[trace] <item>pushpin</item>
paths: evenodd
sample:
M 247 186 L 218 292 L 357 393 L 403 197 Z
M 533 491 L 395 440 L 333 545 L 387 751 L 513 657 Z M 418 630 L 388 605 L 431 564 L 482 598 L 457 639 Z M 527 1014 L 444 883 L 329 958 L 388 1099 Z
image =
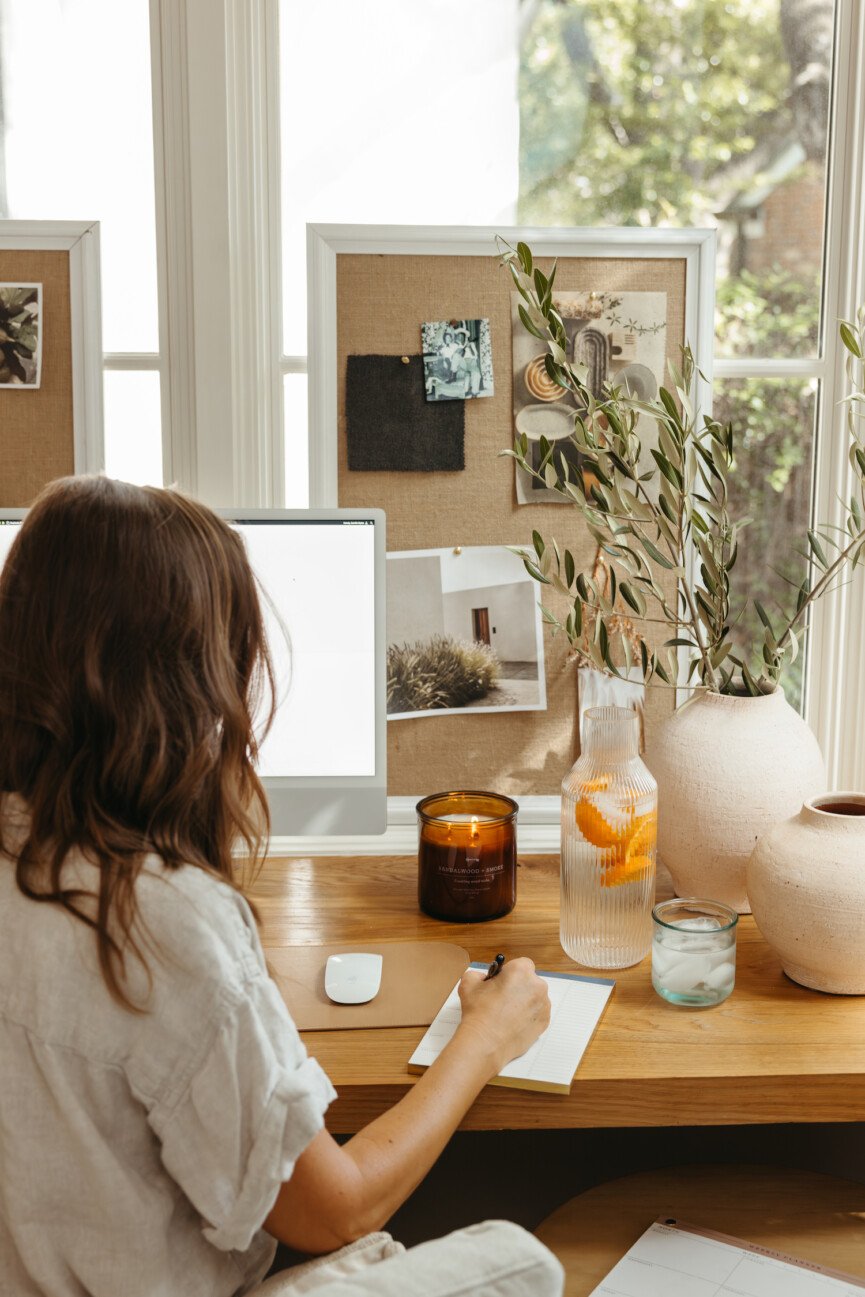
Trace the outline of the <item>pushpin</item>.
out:
M 408 365 L 410 363 L 410 359 L 409 357 L 405 355 L 401 357 L 401 360 L 404 365 Z

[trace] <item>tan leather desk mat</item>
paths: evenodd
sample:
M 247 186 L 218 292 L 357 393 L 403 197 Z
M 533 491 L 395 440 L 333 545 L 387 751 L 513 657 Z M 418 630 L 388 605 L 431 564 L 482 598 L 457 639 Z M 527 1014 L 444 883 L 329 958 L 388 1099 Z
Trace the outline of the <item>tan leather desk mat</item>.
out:
M 465 948 L 451 943 L 431 941 L 363 942 L 265 948 L 267 962 L 298 1030 L 430 1025 L 444 1002 L 471 961 Z M 352 952 L 381 954 L 383 958 L 381 986 L 375 998 L 366 1004 L 337 1005 L 327 997 L 324 987 L 325 965 L 330 954 Z

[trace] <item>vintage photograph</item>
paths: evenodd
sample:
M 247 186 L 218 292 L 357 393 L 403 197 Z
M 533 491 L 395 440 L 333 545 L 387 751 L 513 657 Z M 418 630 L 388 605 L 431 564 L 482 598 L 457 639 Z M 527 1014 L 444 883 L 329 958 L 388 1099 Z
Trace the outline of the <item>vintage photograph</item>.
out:
M 502 546 L 402 551 L 387 555 L 387 710 L 389 719 L 470 712 L 546 710 L 542 625 L 537 586 L 525 571 L 521 560 Z
M 35 389 L 41 385 L 41 284 L 0 283 L 0 388 L 21 387 Z
M 426 322 L 421 328 L 426 398 L 430 401 L 460 401 L 493 395 L 493 376 L 490 328 L 488 319 L 459 320 Z
M 654 398 L 665 376 L 667 294 L 652 292 L 564 292 L 554 293 L 553 301 L 565 324 L 569 361 L 587 366 L 586 384 L 594 397 L 602 399 L 606 384 L 624 389 L 642 401 Z M 528 438 L 533 466 L 540 466 L 540 438 L 561 443 L 561 452 L 576 469 L 580 466 L 580 454 L 570 439 L 578 406 L 577 400 L 551 380 L 545 368 L 546 348 L 521 323 L 518 312 L 520 295 L 512 292 L 513 403 L 515 432 Z M 515 464 L 518 503 L 567 502 Z M 646 416 L 641 416 L 639 428 L 647 443 L 645 454 L 653 443 L 654 425 Z

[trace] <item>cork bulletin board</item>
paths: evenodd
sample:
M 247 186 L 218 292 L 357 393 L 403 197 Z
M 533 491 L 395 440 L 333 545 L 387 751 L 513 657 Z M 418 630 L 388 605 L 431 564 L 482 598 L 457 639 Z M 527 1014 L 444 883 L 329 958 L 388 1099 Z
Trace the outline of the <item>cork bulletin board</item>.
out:
M 495 254 L 495 230 L 427 230 L 310 226 L 310 408 L 312 504 L 381 508 L 386 512 L 388 551 L 529 543 L 534 528 L 571 549 L 579 566 L 591 566 L 596 547 L 573 506 L 555 503 L 517 504 L 513 460 L 498 455 L 513 442 L 511 279 Z M 348 356 L 418 357 L 422 321 L 480 317 L 490 320 L 495 395 L 465 402 L 464 468 L 459 471 L 352 471 L 348 466 L 345 407 Z M 546 711 L 417 717 L 388 723 L 388 789 L 390 796 L 413 796 L 444 787 L 488 787 L 520 796 L 558 794 L 563 775 L 578 753 L 577 667 L 565 638 L 545 631 Z M 711 363 L 713 243 L 708 231 L 501 231 L 509 243 L 524 237 L 545 273 L 557 258 L 556 291 L 656 292 L 666 294 L 666 356 L 676 361 L 686 337 L 707 379 Z M 646 700 L 646 728 L 673 708 L 672 692 L 651 689 Z
M 99 227 L 93 223 L 22 222 L 0 221 L 0 285 L 39 285 L 40 367 L 38 385 L 0 386 L 0 508 L 26 508 L 49 480 L 75 472 L 97 471 L 103 466 L 101 319 L 99 295 Z

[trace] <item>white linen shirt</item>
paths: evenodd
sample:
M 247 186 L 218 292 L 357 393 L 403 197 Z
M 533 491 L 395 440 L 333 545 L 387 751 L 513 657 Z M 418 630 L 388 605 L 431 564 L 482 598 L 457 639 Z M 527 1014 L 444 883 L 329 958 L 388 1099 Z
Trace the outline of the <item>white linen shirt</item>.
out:
M 318 1064 L 309 1058 L 266 967 L 253 917 L 245 900 L 221 881 L 190 865 L 169 872 L 158 858 L 149 858 L 136 885 L 139 908 L 160 953 L 147 953 L 153 981 L 145 1013 L 132 1013 L 111 999 L 101 976 L 94 932 L 56 904 L 34 902 L 19 892 L 10 859 L 0 854 L 0 1293 L 22 1297 L 237 1297 L 258 1284 L 274 1258 L 275 1242 L 260 1228 L 300 1155 L 323 1125 L 323 1114 L 336 1093 Z M 95 888 L 96 868 L 73 856 L 64 866 L 63 880 Z M 148 988 L 140 967 L 132 960 L 130 988 L 138 997 Z

